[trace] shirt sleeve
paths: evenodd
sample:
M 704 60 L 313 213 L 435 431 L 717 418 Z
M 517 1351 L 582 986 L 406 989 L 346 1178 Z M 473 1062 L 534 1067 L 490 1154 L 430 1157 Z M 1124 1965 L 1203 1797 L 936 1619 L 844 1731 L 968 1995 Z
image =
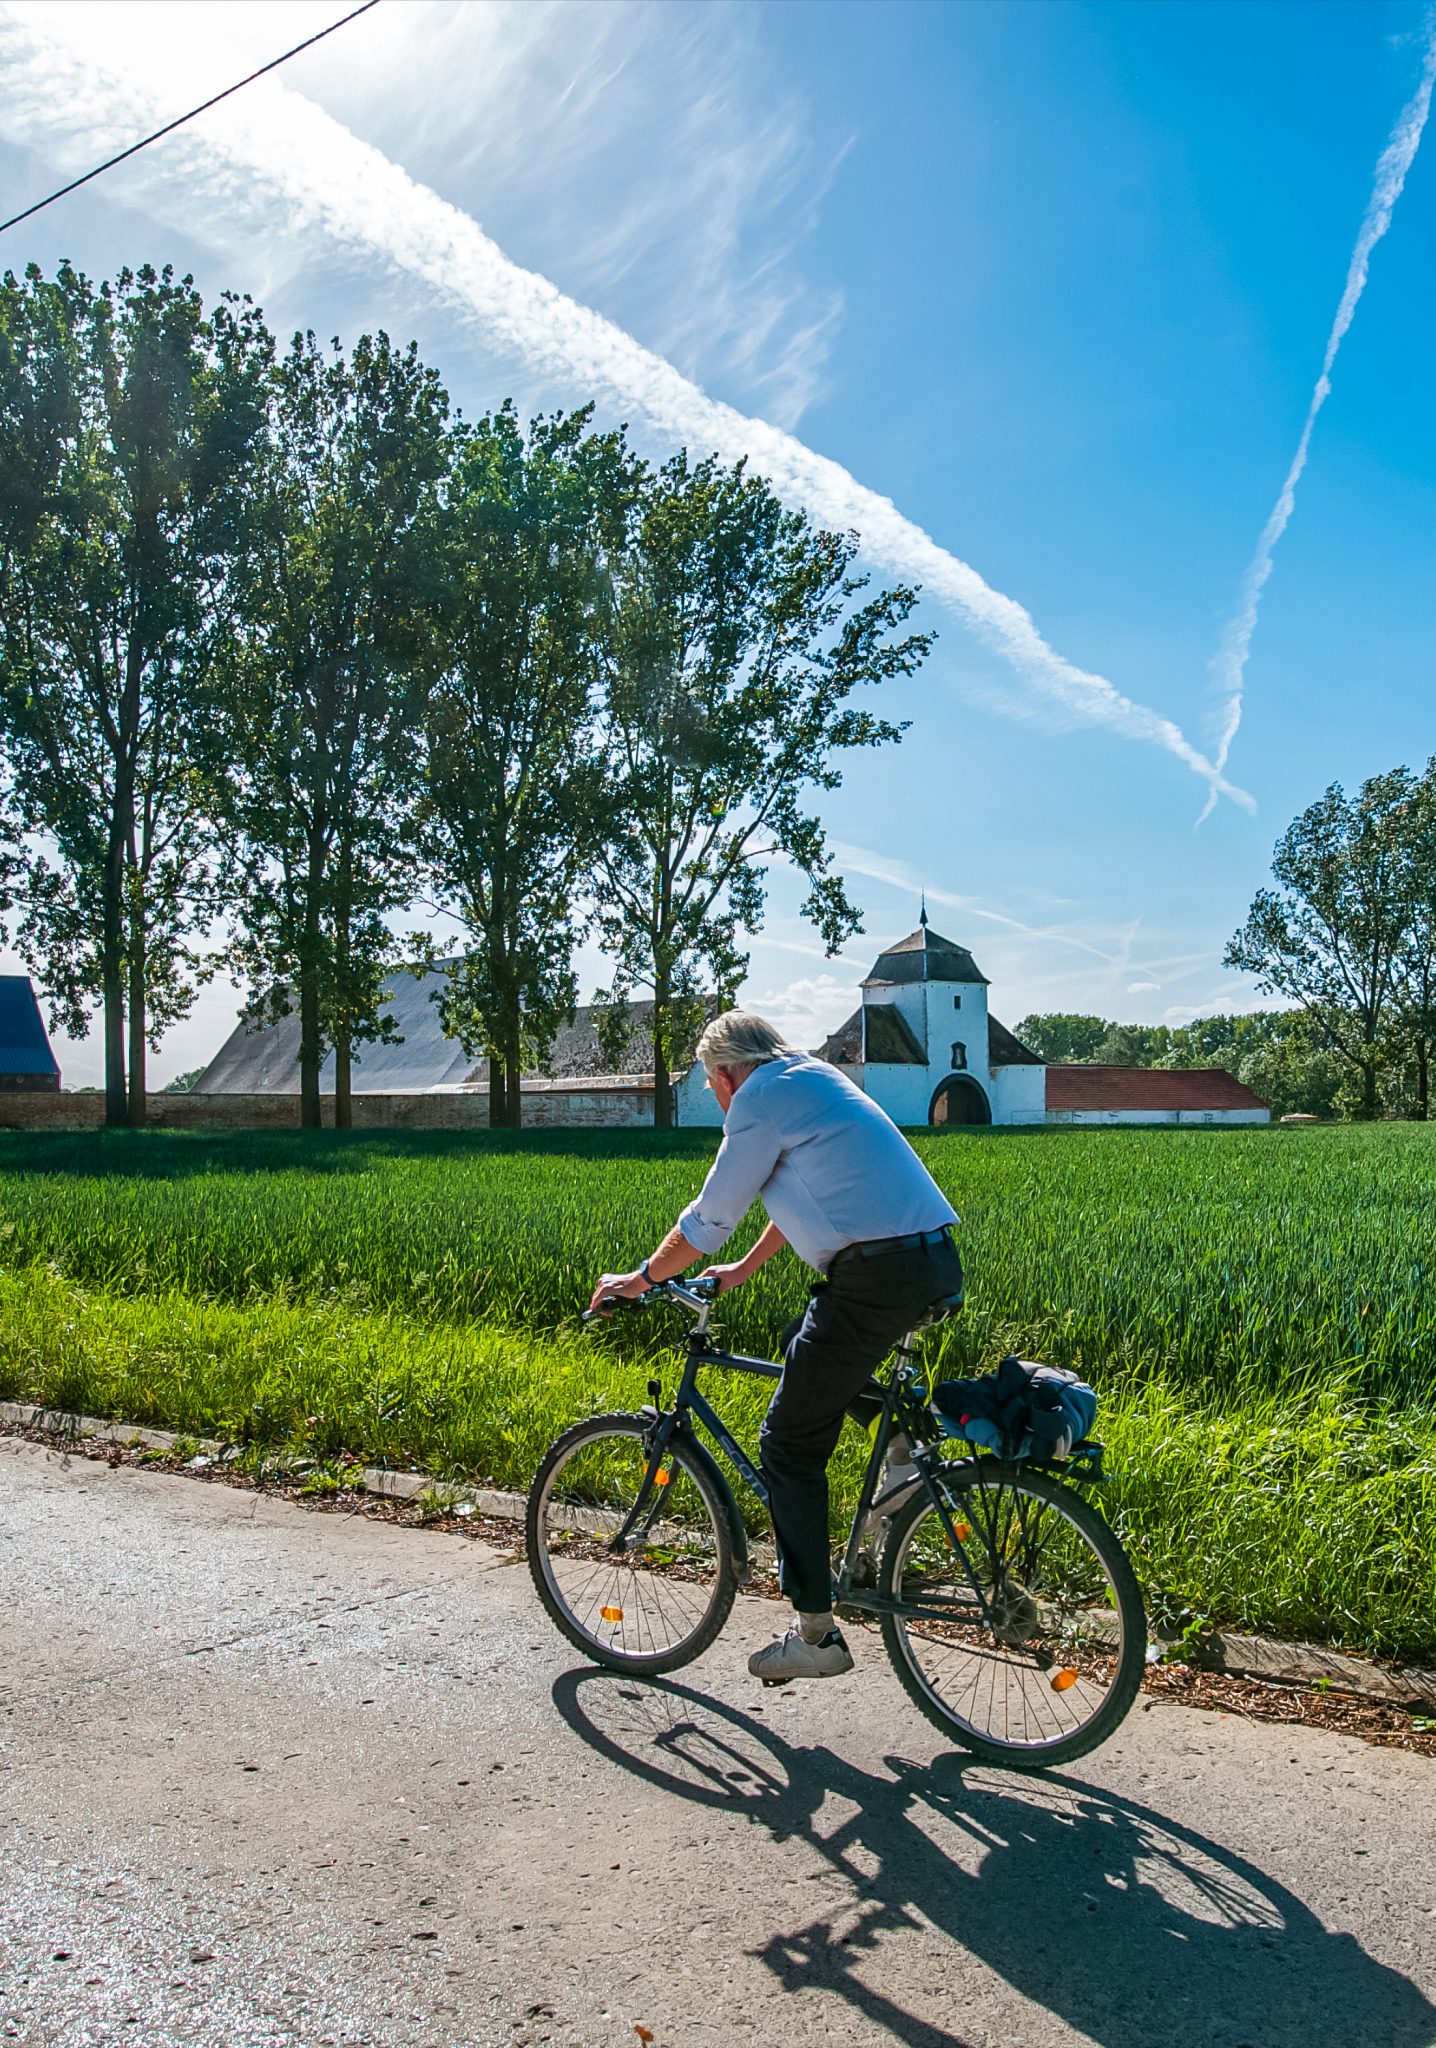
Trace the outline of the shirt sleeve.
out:
M 677 1226 L 688 1243 L 704 1254 L 714 1254 L 731 1236 L 771 1176 L 783 1149 L 781 1134 L 755 1114 L 734 1116 L 741 1102 L 741 1089 L 729 1112 L 723 1141 L 698 1197 L 681 1213 Z

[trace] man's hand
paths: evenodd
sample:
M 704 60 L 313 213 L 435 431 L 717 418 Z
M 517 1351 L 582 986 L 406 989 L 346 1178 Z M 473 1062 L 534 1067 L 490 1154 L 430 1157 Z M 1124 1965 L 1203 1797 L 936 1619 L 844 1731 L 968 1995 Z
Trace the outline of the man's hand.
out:
M 604 1274 L 600 1276 L 589 1306 L 589 1313 L 600 1312 L 605 1298 L 615 1297 L 636 1298 L 647 1292 L 651 1283 L 645 1280 L 640 1270 L 625 1274 Z
M 739 1261 L 708 1266 L 701 1278 L 716 1280 L 717 1292 L 721 1295 L 743 1284 L 787 1242 L 778 1227 L 770 1222 L 750 1251 Z
M 706 1268 L 700 1279 L 716 1281 L 719 1296 L 741 1285 L 751 1276 L 751 1270 L 743 1260 L 733 1263 L 713 1265 Z

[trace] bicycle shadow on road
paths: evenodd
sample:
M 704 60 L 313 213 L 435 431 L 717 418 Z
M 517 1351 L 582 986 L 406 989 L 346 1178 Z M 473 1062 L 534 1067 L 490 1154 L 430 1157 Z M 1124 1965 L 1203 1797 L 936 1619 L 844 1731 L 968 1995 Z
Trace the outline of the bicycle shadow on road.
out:
M 1370 1957 L 1353 1936 L 1328 1931 L 1296 1895 L 1237 1853 L 1146 1806 L 1060 1773 L 1022 1778 L 955 1755 L 924 1766 L 888 1755 L 880 1772 L 859 1768 L 822 1745 L 800 1748 L 756 1717 L 685 1686 L 584 1669 L 560 1676 L 552 1692 L 562 1719 L 594 1751 L 676 1797 L 747 1817 L 780 1843 L 799 1842 L 815 1854 L 841 1892 L 825 1887 L 821 1914 L 750 1949 L 786 1988 L 824 1991 L 908 2048 L 969 2048 L 965 2035 L 949 2027 L 953 1988 L 937 1988 L 921 2001 L 943 2021 L 907 2008 L 868 1981 L 863 1961 L 903 1930 L 928 1938 L 910 1952 L 930 1972 L 932 1928 L 1002 1977 L 1012 1988 L 1106 2048 L 1146 2048 L 1177 2039 L 1214 2048 L 1433 2048 L 1436 2008 L 1407 1977 Z

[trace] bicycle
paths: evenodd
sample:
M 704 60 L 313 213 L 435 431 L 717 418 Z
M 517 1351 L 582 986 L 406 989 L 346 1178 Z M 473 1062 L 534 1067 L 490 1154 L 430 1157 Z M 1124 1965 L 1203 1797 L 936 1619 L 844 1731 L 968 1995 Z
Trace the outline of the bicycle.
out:
M 947 1456 L 916 1357 L 919 1337 L 962 1305 L 957 1296 L 935 1306 L 897 1346 L 871 1388 L 883 1401 L 851 1529 L 835 1572 L 834 1601 L 841 1612 L 879 1621 L 884 1646 L 901 1685 L 930 1722 L 983 1759 L 1019 1768 L 1043 1768 L 1075 1759 L 1107 1739 L 1133 1704 L 1147 1658 L 1142 1594 L 1120 1542 L 1085 1493 L 1102 1475 L 1101 1444 L 1084 1441 L 1061 1466 L 980 1453 Z M 595 1663 L 629 1674 L 655 1676 L 686 1666 L 717 1640 L 749 1569 L 748 1535 L 733 1491 L 699 1427 L 751 1491 L 767 1504 L 763 1475 L 696 1384 L 700 1372 L 718 1369 L 777 1379 L 780 1364 L 719 1349 L 708 1335 L 714 1283 L 668 1281 L 623 1307 L 678 1304 L 693 1314 L 679 1387 L 667 1408 L 657 1379 L 641 1412 L 599 1414 L 576 1423 L 553 1443 L 538 1467 L 526 1508 L 527 1553 L 539 1599 L 563 1635 Z M 900 1430 L 912 1445 L 916 1476 L 878 1497 L 877 1486 L 889 1440 Z

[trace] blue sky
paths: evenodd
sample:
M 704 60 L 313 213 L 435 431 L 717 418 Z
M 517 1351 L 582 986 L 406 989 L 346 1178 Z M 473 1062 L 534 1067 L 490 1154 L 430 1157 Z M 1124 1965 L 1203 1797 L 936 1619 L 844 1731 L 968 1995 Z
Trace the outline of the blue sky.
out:
M 834 963 L 795 917 L 797 890 L 779 875 L 746 992 L 809 1041 L 841 1020 L 877 947 L 912 926 L 921 881 L 938 927 L 974 948 L 1004 1019 L 1059 1006 L 1160 1021 L 1260 1000 L 1219 962 L 1288 819 L 1324 787 L 1431 754 L 1436 428 L 1428 363 L 1436 302 L 1436 141 L 1418 149 L 1339 353 L 1250 647 L 1243 716 L 1225 772 L 1234 788 L 1197 828 L 1209 783 L 1135 712 L 1106 710 L 1081 676 L 1096 675 L 1211 762 L 1223 720 L 1211 664 L 1302 429 L 1381 153 L 1421 78 L 1427 23 L 1416 5 L 1086 4 L 485 5 L 389 0 L 281 75 L 5 237 L 4 262 L 73 260 L 98 276 L 149 259 L 258 296 L 278 329 L 414 334 L 469 413 L 511 394 L 530 409 L 581 402 L 596 385 L 652 452 L 714 426 L 803 493 L 810 473 L 785 433 L 846 471 L 814 474 L 828 516 L 876 491 L 947 552 L 926 582 L 938 651 L 893 704 L 914 726 L 901 750 L 857 761 L 825 811 L 868 928 Z M 344 11 L 342 6 L 70 3 L 0 8 L 0 198 L 7 213 Z M 158 1076 L 201 1062 L 230 1028 L 234 995 L 216 986 L 157 1061 Z M 981 625 L 993 591 L 1024 607 L 1063 670 L 1056 680 Z M 382 159 L 480 224 L 499 256 L 414 199 Z M 908 526 L 875 513 L 880 573 L 920 559 Z M 949 597 L 949 555 L 983 579 L 977 616 Z M 60 1053 L 70 1083 L 98 1077 L 95 1038 Z

